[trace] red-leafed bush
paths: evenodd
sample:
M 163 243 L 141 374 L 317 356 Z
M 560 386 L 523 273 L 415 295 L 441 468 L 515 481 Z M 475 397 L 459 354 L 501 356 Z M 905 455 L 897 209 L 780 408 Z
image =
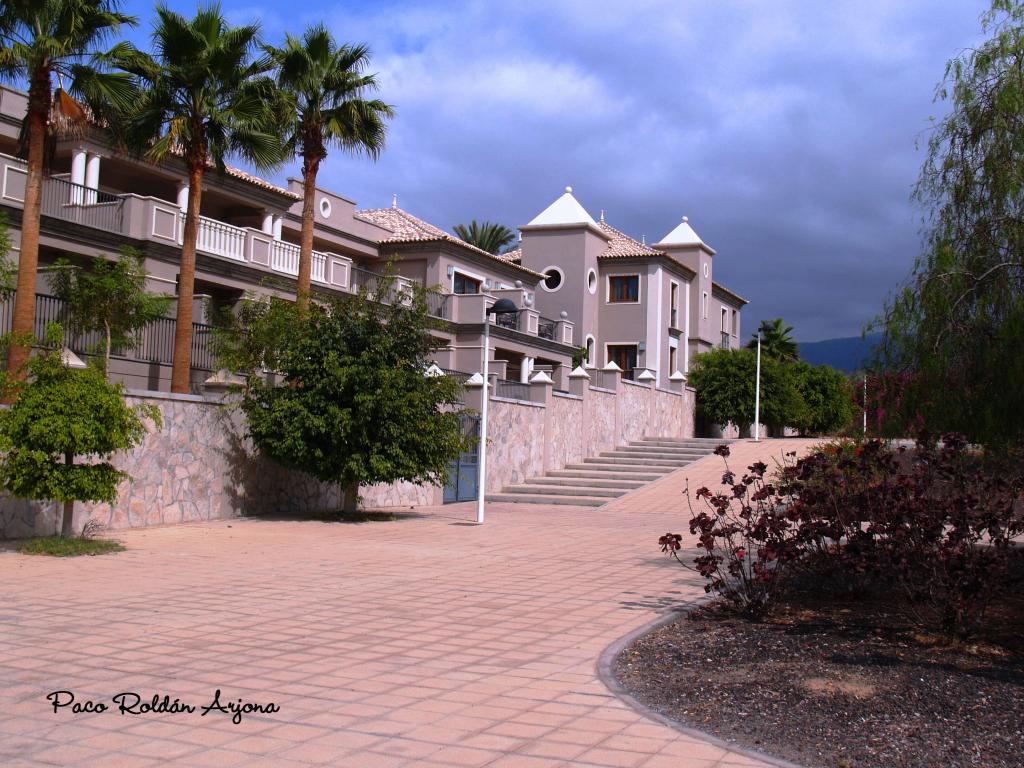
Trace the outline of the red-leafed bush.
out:
M 1024 478 L 1018 461 L 991 467 L 960 436 L 950 435 L 939 441 L 922 437 L 914 448 L 892 447 L 880 441 L 829 444 L 796 461 L 788 459 L 771 477 L 763 463 L 754 463 L 739 480 L 727 464 L 719 493 L 703 487 L 687 497 L 691 512 L 690 533 L 697 535 L 698 554 L 690 564 L 682 558 L 682 536 L 668 533 L 660 539 L 661 549 L 706 578 L 706 590 L 722 595 L 751 617 L 763 616 L 797 569 L 837 577 L 818 581 L 819 588 L 847 591 L 868 584 L 899 590 L 922 621 L 937 624 L 952 637 L 963 638 L 978 628 L 991 601 L 1011 588 L 1009 560 L 1020 547 L 1013 542 L 1024 533 Z M 715 452 L 727 459 L 730 450 L 722 445 Z

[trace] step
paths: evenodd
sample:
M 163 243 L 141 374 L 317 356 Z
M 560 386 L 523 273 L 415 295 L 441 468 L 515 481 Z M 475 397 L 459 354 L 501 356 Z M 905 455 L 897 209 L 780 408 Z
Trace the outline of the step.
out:
M 645 485 L 649 481 L 599 477 L 592 474 L 588 476 L 566 477 L 548 475 L 528 479 L 526 483 L 532 485 L 557 485 L 571 487 L 591 487 L 633 489 Z
M 669 459 L 674 459 L 679 458 L 693 460 L 707 456 L 709 452 L 704 451 L 681 449 L 677 450 L 663 449 L 652 449 L 648 450 L 627 448 L 617 448 L 611 451 L 603 451 L 598 455 L 605 456 L 617 456 L 617 455 L 640 458 Z
M 625 450 L 641 452 L 657 452 L 661 451 L 678 452 L 687 452 L 697 454 L 705 455 L 713 452 L 713 448 L 702 446 L 689 446 L 676 444 L 654 443 L 645 443 L 631 442 L 624 446 L 617 446 L 615 450 Z
M 626 493 L 629 489 L 616 489 L 592 487 L 578 487 L 538 485 L 528 483 L 519 485 L 502 488 L 502 494 L 512 494 L 572 496 L 615 498 Z
M 588 472 L 614 472 L 620 474 L 644 475 L 657 473 L 659 478 L 672 469 L 641 464 L 626 463 L 619 465 L 610 460 L 602 464 L 584 463 L 566 465 L 565 470 Z M 587 463 L 592 459 L 586 459 Z
M 511 494 L 500 493 L 486 496 L 486 500 L 490 502 L 498 502 L 532 504 L 563 505 L 595 507 L 601 506 L 611 500 L 605 497 L 584 497 L 574 496 Z
M 634 466 L 654 468 L 665 468 L 666 472 L 684 466 L 692 462 L 683 459 L 675 460 L 644 458 L 638 458 L 619 456 L 600 456 L 598 457 L 590 457 L 584 460 L 584 464 L 595 464 L 605 466 Z
M 587 478 L 631 481 L 635 481 L 641 484 L 658 479 L 665 473 L 639 471 L 633 472 L 627 471 L 607 470 L 603 468 L 585 464 L 586 469 L 571 469 L 555 470 L 548 473 L 547 477 L 576 478 Z
M 675 438 L 653 437 L 643 437 L 640 441 L 645 443 L 658 442 L 670 443 L 680 445 L 708 446 L 713 448 L 718 445 L 731 443 L 734 440 L 725 438 Z

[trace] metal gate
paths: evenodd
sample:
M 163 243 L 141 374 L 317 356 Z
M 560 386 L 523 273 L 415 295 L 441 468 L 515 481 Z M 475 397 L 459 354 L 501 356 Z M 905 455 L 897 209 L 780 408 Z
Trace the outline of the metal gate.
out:
M 472 445 L 449 464 L 449 475 L 448 482 L 444 488 L 443 502 L 448 503 L 475 500 L 477 496 L 478 482 L 479 445 L 478 441 L 480 416 L 462 415 L 459 420 L 463 435 L 472 440 Z

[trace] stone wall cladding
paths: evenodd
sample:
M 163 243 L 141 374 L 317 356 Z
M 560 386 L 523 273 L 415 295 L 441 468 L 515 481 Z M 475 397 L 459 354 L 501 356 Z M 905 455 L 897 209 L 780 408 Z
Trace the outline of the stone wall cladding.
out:
M 506 486 L 523 483 L 526 479 L 543 474 L 543 444 L 545 408 L 540 406 L 492 399 L 489 404 L 487 464 L 487 493 L 496 493 Z
M 130 406 L 145 402 L 157 406 L 164 424 L 161 430 L 151 429 L 141 444 L 129 452 L 116 455 L 113 464 L 130 475 L 131 479 L 120 484 L 116 504 L 77 503 L 75 517 L 78 530 L 90 519 L 109 529 L 117 529 L 235 517 L 244 514 L 300 514 L 340 507 L 338 486 L 323 484 L 302 473 L 289 471 L 257 455 L 244 435 L 242 414 L 234 407 L 198 397 L 160 396 L 128 396 Z M 0 539 L 53 534 L 59 526 L 61 504 L 5 498 L 0 505 Z
M 615 427 L 615 407 L 617 394 L 591 389 L 588 393 L 588 398 L 584 428 L 586 438 L 584 449 L 585 456 L 595 456 L 604 451 L 608 451 L 616 447 L 617 439 Z
M 622 380 L 619 386 L 619 405 L 620 411 L 619 420 L 620 424 L 618 445 L 623 445 L 633 441 L 638 441 L 647 434 L 654 434 L 648 431 L 653 427 L 651 416 L 651 401 L 654 390 L 649 386 L 639 386 Z M 659 423 L 657 431 L 662 432 L 663 428 Z
M 259 456 L 244 435 L 243 414 L 230 403 L 198 397 L 153 394 L 129 396 L 129 404 L 152 403 L 160 409 L 164 428 L 152 431 L 137 449 L 115 457 L 115 464 L 133 477 L 120 486 L 117 504 L 77 504 L 75 525 L 80 529 L 90 518 L 110 529 L 117 529 L 251 515 L 294 515 L 340 509 L 342 498 L 338 487 L 283 468 Z M 619 383 L 619 394 L 587 388 L 586 401 L 576 397 L 551 396 L 547 406 L 502 400 L 490 400 L 487 491 L 492 493 L 647 435 L 686 437 L 694 435 L 694 392 L 686 388 L 682 395 Z M 0 539 L 53 534 L 59 527 L 61 504 L 0 497 Z M 423 507 L 437 502 L 438 488 L 404 483 L 361 487 L 363 507 Z
M 581 399 L 556 395 L 552 397 L 550 417 L 551 418 L 549 451 L 548 458 L 550 468 L 560 468 L 572 463 L 579 463 L 584 458 L 583 443 L 584 428 L 583 419 L 583 403 Z

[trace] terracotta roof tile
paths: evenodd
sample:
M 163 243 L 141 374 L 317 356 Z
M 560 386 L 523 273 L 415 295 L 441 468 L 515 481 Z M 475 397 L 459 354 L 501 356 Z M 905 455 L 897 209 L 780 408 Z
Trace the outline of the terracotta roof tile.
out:
M 640 242 L 611 226 L 602 220 L 597 226 L 611 238 L 605 251 L 598 255 L 598 259 L 624 258 L 664 255 L 664 252 L 650 247 Z
M 498 258 L 504 261 L 515 264 L 521 264 L 522 258 L 522 250 L 521 246 L 497 255 Z
M 544 277 L 503 256 L 497 256 L 481 249 L 397 207 L 359 210 L 355 215 L 365 221 L 389 230 L 394 234 L 379 241 L 383 243 L 440 242 L 449 242 L 489 258 L 497 260 L 528 273 L 535 277 Z

